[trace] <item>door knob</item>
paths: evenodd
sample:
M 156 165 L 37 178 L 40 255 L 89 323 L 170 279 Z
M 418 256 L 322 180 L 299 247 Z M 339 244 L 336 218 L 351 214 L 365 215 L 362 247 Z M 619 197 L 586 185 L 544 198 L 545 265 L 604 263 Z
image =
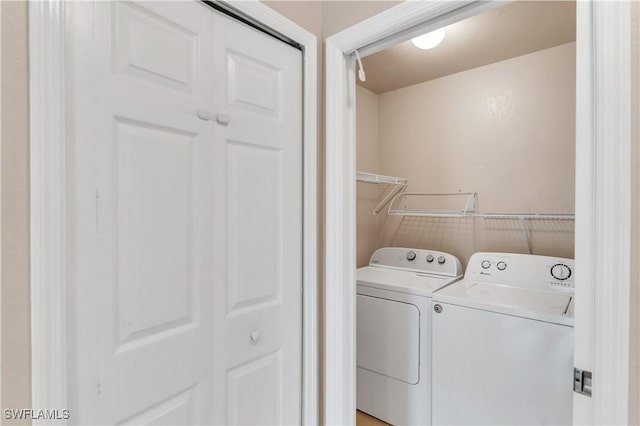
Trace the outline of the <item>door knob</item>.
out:
M 258 330 L 253 330 L 250 334 L 250 339 L 252 344 L 257 344 L 261 337 L 261 332 Z
M 198 108 L 197 110 L 197 114 L 198 118 L 199 118 L 206 121 L 210 121 L 212 118 L 212 113 L 209 111 L 203 108 Z
M 231 119 L 229 115 L 230 114 L 221 113 L 217 113 L 216 118 L 217 123 L 223 125 L 227 125 L 229 124 Z

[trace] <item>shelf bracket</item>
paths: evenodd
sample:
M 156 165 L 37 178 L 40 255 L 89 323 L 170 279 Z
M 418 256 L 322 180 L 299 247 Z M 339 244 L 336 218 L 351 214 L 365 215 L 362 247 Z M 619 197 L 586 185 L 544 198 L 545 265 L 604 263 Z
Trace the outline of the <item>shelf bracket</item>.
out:
M 399 194 L 403 193 L 408 184 L 408 180 L 403 178 L 387 176 L 362 172 L 356 172 L 356 181 L 359 182 L 371 184 L 380 184 L 389 186 L 373 211 L 374 214 L 378 214 L 387 204 Z
M 520 223 L 523 231 L 529 254 L 533 254 L 532 251 L 532 247 L 529 235 L 528 227 L 526 219 L 524 217 L 520 217 L 519 220 Z

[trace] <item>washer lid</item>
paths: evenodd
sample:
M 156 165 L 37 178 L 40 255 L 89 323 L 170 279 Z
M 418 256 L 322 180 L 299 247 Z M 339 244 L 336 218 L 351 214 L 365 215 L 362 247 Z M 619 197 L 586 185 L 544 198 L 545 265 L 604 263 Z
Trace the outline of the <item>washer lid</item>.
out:
M 549 291 L 544 291 L 496 284 L 482 283 L 464 280 L 437 292 L 433 296 L 434 302 L 442 302 L 465 306 L 539 320 L 567 325 L 573 325 L 573 319 L 572 310 L 569 309 L 572 298 L 571 294 Z
M 366 266 L 358 269 L 356 273 L 357 285 L 371 287 L 416 295 L 431 297 L 433 292 L 455 281 L 461 277 L 442 276 L 438 275 L 373 266 Z

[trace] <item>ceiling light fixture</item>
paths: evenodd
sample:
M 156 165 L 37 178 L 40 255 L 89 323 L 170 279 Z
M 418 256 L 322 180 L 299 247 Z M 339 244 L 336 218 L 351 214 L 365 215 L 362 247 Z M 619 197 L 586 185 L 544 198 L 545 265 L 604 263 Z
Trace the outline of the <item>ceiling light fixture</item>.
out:
M 434 48 L 442 42 L 446 34 L 446 28 L 441 28 L 436 30 L 414 38 L 410 40 L 416 47 L 425 50 Z

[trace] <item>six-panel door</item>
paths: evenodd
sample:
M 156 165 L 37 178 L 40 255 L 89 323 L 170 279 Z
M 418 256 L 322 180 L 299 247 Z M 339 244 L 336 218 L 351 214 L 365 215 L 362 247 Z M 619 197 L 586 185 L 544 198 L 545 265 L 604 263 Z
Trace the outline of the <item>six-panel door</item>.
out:
M 70 20 L 76 35 L 70 50 L 73 69 L 70 168 L 71 253 L 70 336 L 74 346 L 70 361 L 73 373 L 69 383 L 72 423 L 129 424 L 266 424 L 299 423 L 301 370 L 302 116 L 302 52 L 196 2 L 99 2 L 74 5 Z

